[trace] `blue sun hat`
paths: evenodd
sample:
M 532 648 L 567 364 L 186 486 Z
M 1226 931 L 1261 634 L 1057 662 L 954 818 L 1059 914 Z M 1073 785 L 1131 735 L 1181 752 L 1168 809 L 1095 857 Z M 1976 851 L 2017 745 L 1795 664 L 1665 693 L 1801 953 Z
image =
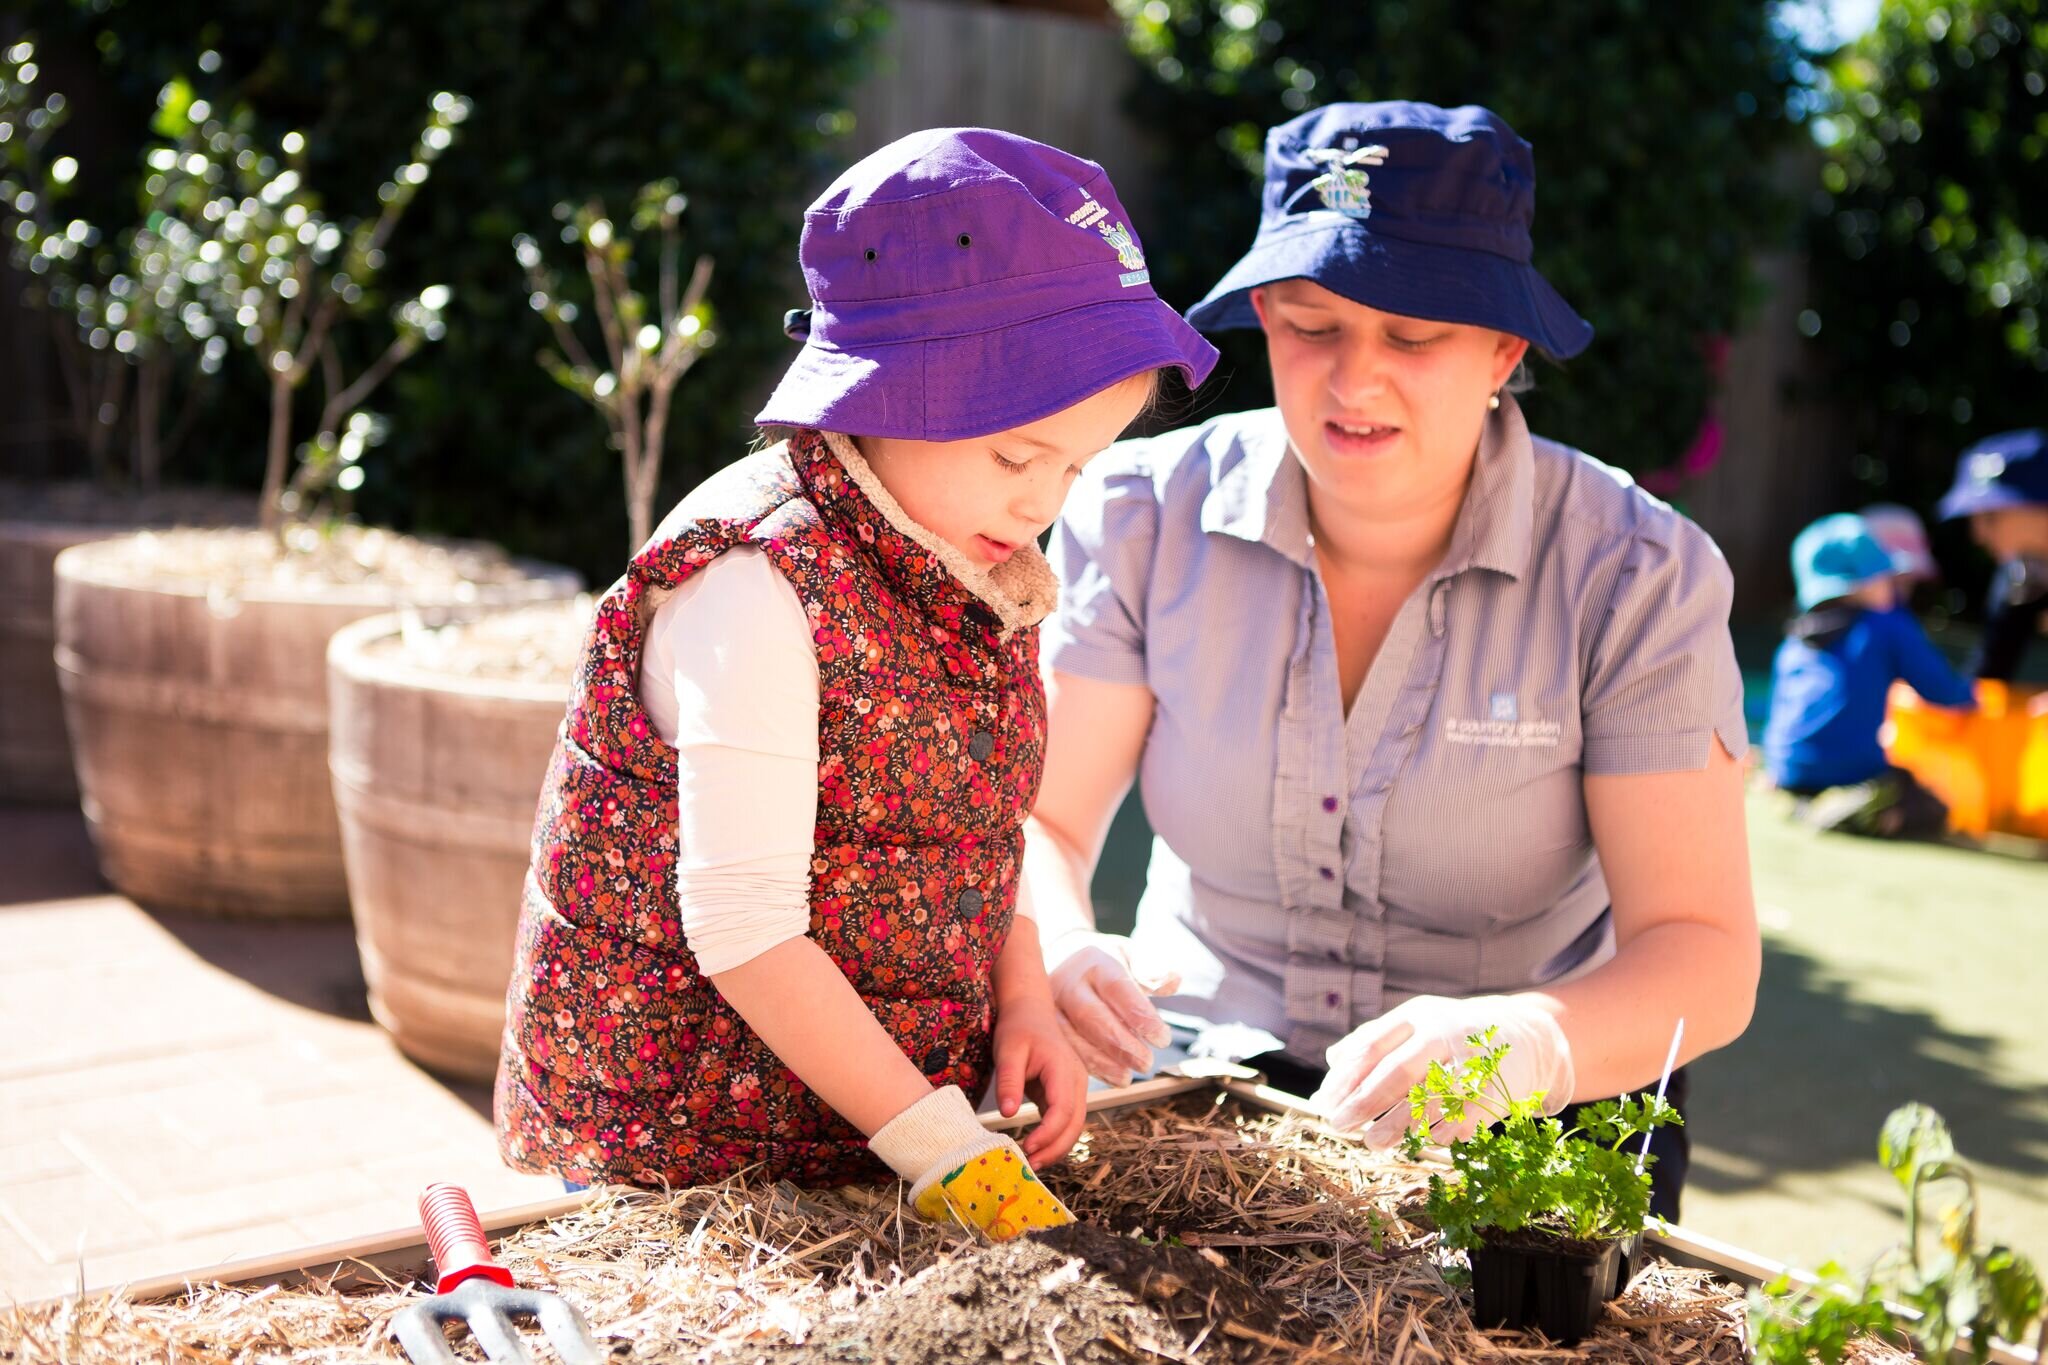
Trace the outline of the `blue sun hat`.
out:
M 1415 102 L 1332 103 L 1268 131 L 1262 218 L 1254 244 L 1186 318 L 1203 332 L 1259 326 L 1249 291 L 1280 280 L 1302 277 L 1371 308 L 1401 315 L 1488 327 L 1524 338 L 1555 361 L 1570 358 L 1588 346 L 1594 331 L 1531 265 L 1535 181 L 1532 149 L 1501 117 L 1478 105 L 1446 108 Z
M 1895 568 L 1892 556 L 1881 546 L 1862 517 L 1851 512 L 1822 517 L 1801 531 L 1794 541 L 1791 554 L 1798 607 L 1804 612 L 1825 601 L 1846 596 L 1865 583 L 1891 576 Z
M 1955 482 L 1938 507 L 1939 516 L 1946 521 L 2004 507 L 2048 503 L 2048 429 L 2034 428 L 2006 432 L 1983 439 L 1965 450 L 1958 459 Z

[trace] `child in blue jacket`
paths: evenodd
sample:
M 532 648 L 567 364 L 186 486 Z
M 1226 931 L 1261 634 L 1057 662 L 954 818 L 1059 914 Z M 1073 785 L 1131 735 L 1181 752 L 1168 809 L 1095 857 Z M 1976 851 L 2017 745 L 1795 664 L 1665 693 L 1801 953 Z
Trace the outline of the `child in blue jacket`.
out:
M 1889 837 L 1939 835 L 1946 818 L 1945 806 L 1907 773 L 1890 765 L 1878 740 L 1891 683 L 1901 678 L 1931 705 L 1964 708 L 1973 705 L 1971 687 L 1941 656 L 1909 611 L 1899 605 L 1894 577 L 1898 567 L 1859 515 L 1838 513 L 1813 523 L 1796 537 L 1792 555 L 1800 614 L 1791 621 L 1775 659 L 1770 714 L 1764 737 L 1765 764 L 1775 784 L 1801 798 L 1800 815 L 1816 827 Z

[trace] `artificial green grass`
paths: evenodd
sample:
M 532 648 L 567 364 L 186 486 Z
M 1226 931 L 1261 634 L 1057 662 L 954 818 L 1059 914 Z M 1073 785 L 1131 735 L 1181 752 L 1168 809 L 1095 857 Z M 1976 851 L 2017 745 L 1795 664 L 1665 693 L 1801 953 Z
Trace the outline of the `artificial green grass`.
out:
M 1886 1112 L 1909 1099 L 1930 1103 L 1948 1118 L 1960 1150 L 1982 1173 L 1985 1230 L 2044 1260 L 2048 1254 L 2048 864 L 1934 845 L 1897 844 L 1812 833 L 1784 819 L 1784 797 L 1759 791 L 1748 801 L 1753 870 L 1767 952 L 1756 1018 L 1741 1041 L 1695 1065 L 1690 1117 L 1696 1157 L 1683 1222 L 1761 1254 L 1810 1266 L 1832 1257 L 1856 1265 L 1899 1236 L 1897 1187 L 1875 1162 L 1876 1134 Z

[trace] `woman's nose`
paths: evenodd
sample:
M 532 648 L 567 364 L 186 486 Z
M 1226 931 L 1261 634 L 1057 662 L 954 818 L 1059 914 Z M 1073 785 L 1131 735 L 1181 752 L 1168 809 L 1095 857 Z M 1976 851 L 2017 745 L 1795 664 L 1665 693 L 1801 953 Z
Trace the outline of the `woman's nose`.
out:
M 1346 343 L 1337 348 L 1330 373 L 1328 386 L 1333 397 L 1345 406 L 1354 406 L 1377 395 L 1383 387 L 1384 377 L 1379 357 L 1372 346 L 1362 343 Z

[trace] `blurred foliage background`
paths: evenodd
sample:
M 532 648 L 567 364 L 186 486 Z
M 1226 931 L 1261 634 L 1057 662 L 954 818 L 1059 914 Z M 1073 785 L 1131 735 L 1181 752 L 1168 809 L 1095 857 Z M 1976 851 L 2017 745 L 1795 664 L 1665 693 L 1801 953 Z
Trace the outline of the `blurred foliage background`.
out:
M 1841 0 L 1594 0 L 1563 7 L 1526 0 L 1383 0 L 1343 6 L 1308 0 L 1101 0 L 1098 36 L 1120 31 L 1132 57 L 1128 115 L 1155 151 L 1144 234 L 1161 294 L 1184 308 L 1252 241 L 1264 128 L 1330 100 L 1398 98 L 1491 105 L 1537 148 L 1537 265 L 1599 329 L 1594 351 L 1564 369 L 1540 364 L 1528 405 L 1535 425 L 1684 499 L 1700 471 L 1724 341 L 1758 316 L 1760 255 L 1803 255 L 1808 298 L 1782 348 L 1802 359 L 1786 388 L 1759 401 L 1830 409 L 1824 433 L 1788 458 L 1825 464 L 1793 500 L 1933 502 L 1961 446 L 1989 432 L 2044 420 L 2048 349 L 2041 327 L 2048 232 L 2048 0 L 1881 0 L 1875 22 L 1845 45 L 1797 16 L 1848 8 Z M 0 32 L 35 31 L 52 54 L 46 81 L 85 71 L 95 91 L 51 149 L 81 148 L 75 210 L 112 231 L 132 220 L 159 90 L 181 76 L 217 109 L 247 108 L 262 142 L 304 133 L 310 183 L 333 215 L 366 215 L 437 90 L 461 91 L 476 109 L 413 203 L 378 284 L 393 302 L 447 284 L 446 336 L 407 362 L 372 406 L 392 415 L 389 441 L 365 455 L 358 514 L 406 528 L 485 537 L 610 578 L 626 521 L 618 461 L 599 422 L 535 366 L 548 329 L 530 309 L 512 238 L 560 233 L 557 203 L 624 202 L 644 183 L 672 177 L 689 200 L 682 249 L 714 257 L 719 341 L 678 392 L 659 507 L 746 447 L 750 416 L 789 355 L 780 314 L 802 302 L 794 258 L 802 205 L 853 153 L 851 106 L 862 81 L 911 81 L 942 102 L 948 71 L 896 70 L 877 56 L 893 7 L 917 22 L 920 0 L 759 0 L 730 17 L 693 0 L 332 1 L 297 7 L 270 0 L 5 0 Z M 204 420 L 167 476 L 253 485 L 261 461 L 262 379 L 240 355 L 210 384 Z M 1170 415 L 1181 421 L 1271 401 L 1258 337 L 1226 336 L 1221 380 Z M 1950 527 L 1936 538 L 1947 555 L 1972 554 Z M 342 346 L 358 360 L 375 339 L 352 331 Z
M 1828 61 L 1816 91 L 1814 132 L 1827 153 L 1808 216 L 1813 301 L 1799 325 L 1825 360 L 1824 388 L 1839 398 L 1845 439 L 1841 453 L 1859 493 L 1925 507 L 1947 487 L 1958 450 L 1986 434 L 2048 422 L 2048 341 L 2041 316 L 2048 307 L 2048 7 L 2039 0 L 1885 0 L 1875 26 Z M 1959 544 L 1961 528 L 1948 528 L 1943 540 Z
M 590 410 L 546 378 L 535 357 L 550 342 L 512 249 L 517 233 L 556 234 L 555 204 L 598 198 L 627 204 L 644 183 L 671 176 L 690 192 L 684 244 L 717 260 L 717 308 L 735 323 L 700 365 L 677 402 L 664 493 L 676 496 L 744 447 L 752 415 L 787 355 L 781 311 L 800 302 L 795 253 L 802 204 L 826 175 L 849 89 L 885 16 L 870 0 L 752 0 L 728 22 L 705 23 L 705 6 L 671 0 L 334 0 L 303 6 L 264 0 L 14 0 L 18 25 L 97 57 L 117 100 L 74 121 L 134 154 L 81 159 L 79 211 L 104 225 L 131 222 L 158 91 L 180 75 L 221 110 L 245 103 L 270 146 L 295 129 L 307 139 L 307 178 L 338 214 L 374 214 L 379 186 L 410 147 L 435 91 L 461 90 L 476 109 L 392 239 L 382 285 L 397 300 L 435 283 L 450 286 L 445 337 L 401 368 L 371 406 L 396 415 L 387 443 L 369 454 L 356 508 L 366 520 L 487 539 L 580 568 L 595 583 L 615 577 L 627 519 L 620 483 L 619 459 Z M 239 355 L 226 366 L 204 422 L 167 477 L 255 484 L 261 475 L 263 378 Z M 377 338 L 343 337 L 343 347 L 369 353 Z
M 1147 227 L 1162 291 L 1174 299 L 1197 299 L 1254 237 L 1264 129 L 1313 106 L 1341 100 L 1411 99 L 1492 107 L 1537 149 L 1536 266 L 1598 330 L 1597 353 L 1563 369 L 1538 363 L 1536 391 L 1523 400 L 1537 430 L 1636 472 L 1674 465 L 1698 433 L 1711 387 L 1715 339 L 1733 332 L 1757 298 L 1749 263 L 1756 250 L 1785 240 L 1793 207 L 1774 180 L 1774 158 L 1797 134 L 1786 108 L 1798 54 L 1759 0 L 1697 0 L 1680 8 L 1646 0 L 1596 0 L 1563 6 L 1532 0 L 1393 0 L 1333 6 L 1314 0 L 1115 0 L 1150 79 L 1137 95 L 1145 122 L 1191 132 L 1174 138 L 1170 175 L 1175 212 Z M 1229 392 L 1213 400 L 1232 410 L 1271 401 L 1258 338 L 1250 333 L 1228 344 Z

